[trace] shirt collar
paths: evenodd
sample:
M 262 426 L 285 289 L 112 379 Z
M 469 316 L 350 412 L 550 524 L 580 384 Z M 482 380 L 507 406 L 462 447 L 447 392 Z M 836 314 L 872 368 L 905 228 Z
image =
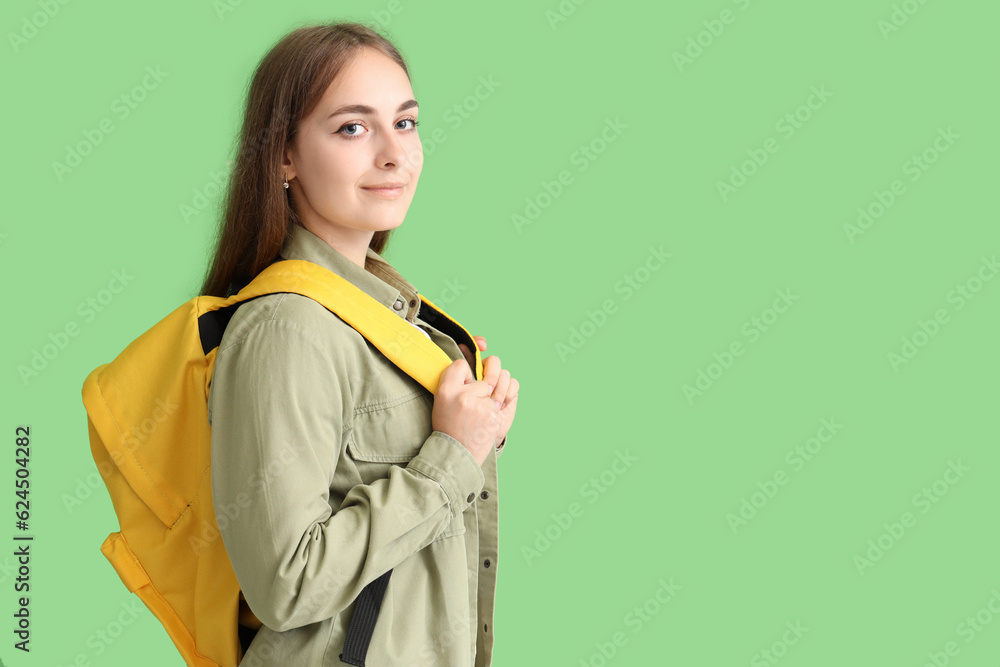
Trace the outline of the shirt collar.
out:
M 375 251 L 369 247 L 366 256 L 367 269 L 363 269 L 312 232 L 299 224 L 294 223 L 290 234 L 286 239 L 280 254 L 284 259 L 298 259 L 313 262 L 341 276 L 401 317 L 414 322 L 419 312 L 421 303 L 417 289 L 403 277 Z

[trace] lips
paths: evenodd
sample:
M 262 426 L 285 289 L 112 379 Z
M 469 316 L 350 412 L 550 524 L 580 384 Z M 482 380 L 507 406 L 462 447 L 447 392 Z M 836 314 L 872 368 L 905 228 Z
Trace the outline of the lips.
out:
M 384 183 L 369 186 L 362 186 L 362 188 L 379 199 L 386 200 L 399 200 L 403 195 L 403 190 L 406 184 L 395 182 L 388 182 Z
M 361 186 L 365 189 L 395 189 L 404 187 L 407 184 L 399 182 L 387 182 L 385 183 L 376 184 L 368 186 Z

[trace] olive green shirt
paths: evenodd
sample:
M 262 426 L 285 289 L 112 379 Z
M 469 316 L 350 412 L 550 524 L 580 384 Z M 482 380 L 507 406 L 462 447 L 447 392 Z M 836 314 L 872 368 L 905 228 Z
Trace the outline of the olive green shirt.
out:
M 498 556 L 498 494 L 497 461 L 505 442 L 480 465 L 458 440 L 431 427 L 433 395 L 401 370 L 347 323 L 310 298 L 290 293 L 263 296 L 243 304 L 232 317 L 219 346 L 209 392 L 209 419 L 212 426 L 212 492 L 220 532 L 248 607 L 264 623 L 240 664 L 252 666 L 337 666 L 358 595 L 372 580 L 393 569 L 367 655 L 368 667 L 490 667 L 494 642 L 493 620 Z M 465 359 L 454 340 L 421 320 L 418 291 L 370 248 L 366 271 L 305 228 L 295 225 L 280 254 L 285 259 L 305 259 L 332 270 L 426 333 L 452 359 Z

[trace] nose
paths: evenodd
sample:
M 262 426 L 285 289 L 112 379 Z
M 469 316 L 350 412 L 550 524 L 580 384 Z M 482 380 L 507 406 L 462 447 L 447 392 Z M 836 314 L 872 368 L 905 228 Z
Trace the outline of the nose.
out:
M 405 164 L 407 159 L 406 152 L 400 139 L 392 129 L 391 131 L 381 133 L 377 146 L 376 161 L 379 167 L 392 166 L 400 166 Z

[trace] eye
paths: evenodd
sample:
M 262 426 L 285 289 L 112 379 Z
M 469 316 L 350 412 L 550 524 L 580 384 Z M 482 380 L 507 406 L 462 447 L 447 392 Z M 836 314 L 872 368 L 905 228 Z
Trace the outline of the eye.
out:
M 406 122 L 408 121 L 412 123 L 412 125 L 409 129 L 414 131 L 419 123 L 416 119 L 412 118 L 406 118 L 399 121 L 402 122 Z
M 353 122 L 344 125 L 339 129 L 335 132 L 342 134 L 346 137 L 353 138 L 361 136 L 362 132 L 347 132 L 346 129 L 354 127 L 364 127 L 361 123 Z

